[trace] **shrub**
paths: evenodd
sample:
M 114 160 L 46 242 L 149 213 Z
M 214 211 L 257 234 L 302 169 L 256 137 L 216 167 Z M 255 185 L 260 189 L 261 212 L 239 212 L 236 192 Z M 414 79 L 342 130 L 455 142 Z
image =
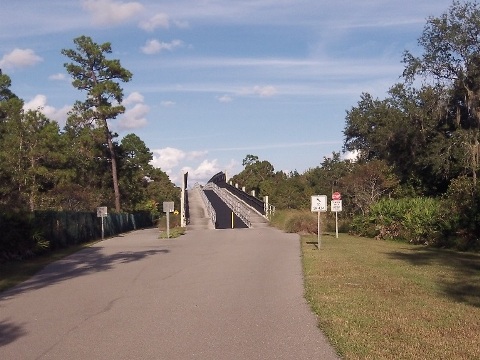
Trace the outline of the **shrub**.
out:
M 317 218 L 314 214 L 307 212 L 297 212 L 291 216 L 286 220 L 285 227 L 285 231 L 291 233 L 295 233 L 312 234 L 317 233 L 318 227 L 318 222 Z
M 44 239 L 41 230 L 35 228 L 34 223 L 34 217 L 29 213 L 13 213 L 9 214 L 0 214 L 0 261 L 17 260 L 21 260 L 27 258 L 44 251 L 44 250 L 49 248 L 49 242 Z
M 352 224 L 352 230 L 359 235 L 373 237 L 380 239 L 391 239 L 407 241 L 416 244 L 432 244 L 436 243 L 443 232 L 443 225 L 441 209 L 441 201 L 436 198 L 420 198 L 383 199 L 375 203 L 371 206 L 367 215 L 362 217 L 355 218 Z

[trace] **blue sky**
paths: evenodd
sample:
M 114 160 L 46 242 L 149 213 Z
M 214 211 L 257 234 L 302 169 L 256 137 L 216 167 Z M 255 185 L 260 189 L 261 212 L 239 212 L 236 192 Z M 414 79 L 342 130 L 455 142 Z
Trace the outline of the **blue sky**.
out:
M 270 162 L 276 170 L 303 172 L 320 165 L 324 157 L 342 150 L 346 111 L 357 105 L 363 91 L 383 99 L 390 87 L 398 81 L 403 69 L 402 52 L 407 49 L 418 54 L 417 42 L 427 18 L 445 13 L 451 4 L 451 0 L 334 0 L 147 0 L 139 1 L 97 0 L 20 0 L 3 2 L 0 13 L 0 67 L 12 80 L 12 90 L 25 101 L 27 108 L 40 108 L 49 117 L 64 126 L 68 111 L 75 100 L 84 100 L 85 94 L 74 89 L 63 65 L 68 59 L 61 54 L 61 49 L 74 49 L 73 39 L 82 35 L 90 36 L 97 43 L 111 42 L 113 52 L 110 57 L 119 59 L 124 67 L 133 73 L 132 81 L 123 84 L 126 113 L 110 123 L 111 130 L 123 136 L 129 133 L 136 133 L 154 153 L 153 164 L 166 172 L 175 183 L 180 184 L 182 172 L 189 171 L 189 184 L 204 183 L 219 170 L 234 175 L 242 170 L 242 161 L 248 153 Z

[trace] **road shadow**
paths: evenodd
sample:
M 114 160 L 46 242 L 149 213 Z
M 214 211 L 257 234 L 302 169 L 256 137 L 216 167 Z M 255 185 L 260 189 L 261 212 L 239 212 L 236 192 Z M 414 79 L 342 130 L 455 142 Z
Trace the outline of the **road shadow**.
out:
M 4 291 L 0 293 L 0 315 L 3 301 L 7 300 L 26 292 L 43 288 L 77 277 L 110 270 L 117 266 L 141 260 L 147 257 L 163 254 L 167 254 L 171 251 L 161 248 L 157 249 L 120 251 L 113 254 L 105 254 L 102 247 L 97 246 L 86 248 L 55 262 L 48 265 L 28 280 L 10 289 Z M 0 319 L 0 347 L 8 344 L 25 335 L 26 333 L 23 324 L 16 324 L 5 319 Z
M 0 347 L 4 346 L 14 341 L 18 338 L 22 336 L 26 335 L 26 331 L 24 330 L 22 326 L 13 323 L 6 320 L 0 320 Z
M 436 266 L 441 266 L 447 268 L 453 275 L 453 280 L 451 277 L 447 278 L 439 276 L 437 281 L 442 294 L 452 299 L 457 302 L 461 302 L 476 307 L 480 307 L 480 254 L 470 253 L 462 253 L 453 251 L 431 248 L 420 248 L 403 252 L 393 252 L 388 254 L 391 258 L 405 261 L 415 266 L 432 267 L 432 271 L 436 271 Z
M 0 302 L 24 292 L 38 289 L 77 277 L 99 272 L 107 271 L 119 264 L 123 264 L 141 260 L 149 256 L 154 256 L 160 254 L 168 254 L 170 251 L 166 249 L 154 249 L 138 251 L 122 251 L 109 255 L 102 254 L 102 247 L 90 247 L 82 250 L 65 258 L 48 265 L 42 270 L 28 280 L 10 289 L 0 293 Z

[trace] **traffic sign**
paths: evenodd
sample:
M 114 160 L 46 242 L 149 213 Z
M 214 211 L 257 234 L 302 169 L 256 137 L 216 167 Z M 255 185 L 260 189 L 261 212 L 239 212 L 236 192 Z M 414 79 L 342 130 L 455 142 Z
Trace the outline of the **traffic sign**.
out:
M 174 211 L 174 202 L 170 202 L 166 201 L 164 202 L 163 203 L 163 212 L 169 213 Z
M 315 195 L 311 196 L 311 211 L 314 212 L 326 212 L 327 210 L 327 196 L 325 195 Z
M 332 200 L 331 203 L 331 211 L 334 212 L 341 212 L 342 210 L 342 200 Z
M 108 213 L 107 212 L 107 207 L 97 207 L 97 217 L 98 217 L 102 218 L 107 217 Z
M 340 192 L 334 192 L 332 195 L 332 200 L 341 200 L 341 196 Z

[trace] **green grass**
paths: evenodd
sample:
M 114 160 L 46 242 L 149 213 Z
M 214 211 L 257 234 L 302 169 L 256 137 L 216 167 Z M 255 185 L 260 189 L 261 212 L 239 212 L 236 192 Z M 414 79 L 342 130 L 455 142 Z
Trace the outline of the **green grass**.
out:
M 185 234 L 185 231 L 186 229 L 182 227 L 175 227 L 169 229 L 169 237 L 172 238 L 176 238 L 180 236 Z M 160 231 L 160 235 L 159 238 L 163 239 L 167 238 L 167 233 L 166 229 L 164 229 Z
M 306 297 L 319 320 L 319 325 L 344 359 L 480 359 L 480 255 L 435 249 L 395 242 L 388 242 L 355 237 L 341 234 L 338 239 L 330 235 L 323 235 L 320 252 L 316 246 L 318 236 L 302 236 L 302 247 Z

